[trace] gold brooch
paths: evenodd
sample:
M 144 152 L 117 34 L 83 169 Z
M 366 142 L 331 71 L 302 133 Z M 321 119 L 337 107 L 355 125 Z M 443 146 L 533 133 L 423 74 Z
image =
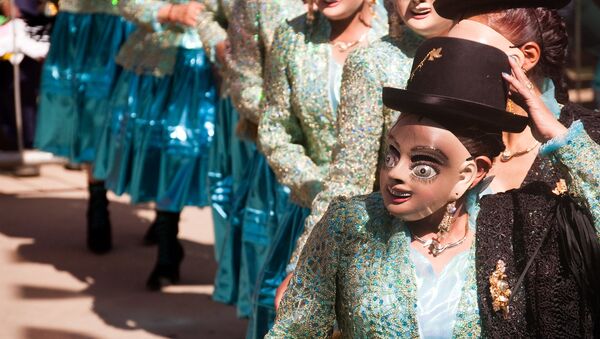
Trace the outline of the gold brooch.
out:
M 502 311 L 505 320 L 508 316 L 509 312 L 509 300 L 511 293 L 507 279 L 507 275 L 505 274 L 506 266 L 505 262 L 502 260 L 498 260 L 496 267 L 489 279 L 490 285 L 490 292 L 493 300 L 492 303 L 494 312 Z
M 552 192 L 556 195 L 563 195 L 567 193 L 568 189 L 566 182 L 564 179 L 560 179 L 556 184 L 556 185 Z
M 412 80 L 416 72 L 421 69 L 426 61 L 433 61 L 442 57 L 442 47 L 438 47 L 440 48 L 435 48 L 428 52 L 428 53 L 425 57 L 417 66 L 413 71 L 410 76 L 410 80 Z

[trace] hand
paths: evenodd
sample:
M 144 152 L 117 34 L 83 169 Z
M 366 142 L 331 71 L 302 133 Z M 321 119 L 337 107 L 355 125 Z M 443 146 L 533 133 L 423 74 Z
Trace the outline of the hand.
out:
M 518 64 L 513 58 L 509 57 L 509 61 L 512 69 L 512 75 L 502 73 L 503 78 L 511 85 L 511 92 L 517 96 L 518 103 L 527 111 L 530 119 L 530 125 L 533 135 L 539 142 L 543 143 L 553 138 L 566 133 L 567 129 L 557 120 L 541 99 L 541 95 Z
M 195 1 L 191 1 L 185 4 L 172 4 L 167 13 L 166 21 L 175 23 L 179 23 L 186 26 L 195 26 L 197 22 L 198 16 L 205 8 L 204 5 Z
M 293 275 L 293 273 L 289 273 L 279 286 L 276 291 L 275 300 L 275 307 L 276 311 L 278 310 L 279 306 L 280 303 Z
M 7 1 L 0 0 L 0 13 L 5 16 L 9 18 L 20 18 L 21 14 L 19 8 L 15 5 L 13 8 L 11 1 L 5 0 Z
M 228 40 L 224 40 L 224 41 L 219 42 L 215 47 L 216 56 L 218 63 L 224 67 L 226 67 L 229 54 L 230 54 L 230 44 Z

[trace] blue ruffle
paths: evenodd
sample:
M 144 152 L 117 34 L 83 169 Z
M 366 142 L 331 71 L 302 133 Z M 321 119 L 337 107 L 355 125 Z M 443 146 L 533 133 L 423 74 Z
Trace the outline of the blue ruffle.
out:
M 277 233 L 271 243 L 266 260 L 259 274 L 255 292 L 253 299 L 253 311 L 250 318 L 246 339 L 254 339 L 263 338 L 274 324 L 276 314 L 274 304 L 276 290 L 283 281 L 286 276 L 286 266 L 291 258 L 297 240 L 303 232 L 305 220 L 310 214 L 310 209 L 301 207 L 289 202 L 289 209 L 278 226 Z
M 238 317 L 249 317 L 252 311 L 252 297 L 259 273 L 259 269 L 263 266 L 267 257 L 269 248 L 273 242 L 281 219 L 289 209 L 289 189 L 278 183 L 264 156 L 256 151 L 245 167 L 247 171 L 244 175 L 245 180 L 238 188 L 234 188 L 234 196 L 229 228 L 221 254 L 215 284 L 213 299 L 220 302 L 236 305 Z
M 105 124 L 99 145 L 94 175 L 106 181 L 106 186 L 117 194 L 129 193 L 132 203 L 155 201 L 157 210 L 178 212 L 185 206 L 208 206 L 208 153 L 214 134 L 214 123 L 217 100 L 215 86 L 210 65 L 202 49 L 191 50 L 179 48 L 176 67 L 172 75 L 157 77 L 150 75 L 139 75 L 127 70 L 122 73 L 112 93 L 110 115 Z
M 541 146 L 539 152 L 540 156 L 548 156 L 553 153 L 560 148 L 569 143 L 575 138 L 585 132 L 584 127 L 580 120 L 576 120 L 572 124 L 565 134 L 556 137 L 548 141 Z
M 78 14 L 67 12 L 59 12 L 54 25 L 51 40 L 51 47 L 43 66 L 41 82 L 40 100 L 35 144 L 37 148 L 68 158 L 73 162 L 90 162 L 94 160 L 96 146 L 107 114 L 109 94 L 121 70 L 115 63 L 114 59 L 120 47 L 134 27 L 119 16 L 107 14 Z
M 215 134 L 209 156 L 209 169 L 208 173 L 215 239 L 215 257 L 218 263 L 221 257 L 234 255 L 231 250 L 224 251 L 223 248 L 230 226 L 229 218 L 231 214 L 233 195 L 240 185 L 245 185 L 243 181 L 247 181 L 250 178 L 244 178 L 243 174 L 250 158 L 255 151 L 254 144 L 236 138 L 235 131 L 239 117 L 231 102 L 231 98 L 220 98 L 215 124 Z

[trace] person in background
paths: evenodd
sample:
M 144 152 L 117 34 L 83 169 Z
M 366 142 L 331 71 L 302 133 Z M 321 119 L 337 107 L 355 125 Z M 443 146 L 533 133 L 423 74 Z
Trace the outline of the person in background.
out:
M 342 72 L 347 56 L 357 48 L 369 46 L 388 32 L 388 20 L 386 10 L 375 1 L 343 0 L 333 4 L 323 1 L 310 1 L 308 13 L 282 24 L 276 32 L 271 53 L 267 57 L 267 70 L 265 84 L 266 99 L 263 113 L 260 120 L 258 137 L 260 149 L 265 155 L 279 182 L 290 188 L 292 203 L 278 227 L 276 235 L 271 244 L 269 259 L 265 264 L 256 294 L 257 305 L 255 337 L 263 337 L 274 320 L 273 301 L 276 288 L 285 274 L 285 266 L 295 245 L 294 239 L 301 233 L 313 199 L 322 190 L 332 159 L 332 151 L 337 141 L 337 109 L 341 99 L 340 90 L 342 79 Z
M 51 46 L 42 70 L 38 118 L 34 144 L 36 148 L 67 158 L 70 162 L 86 164 L 88 175 L 87 243 L 89 250 L 98 254 L 107 253 L 112 247 L 111 226 L 108 209 L 108 201 L 103 181 L 94 177 L 91 173 L 100 134 L 106 116 L 110 93 L 121 70 L 114 59 L 120 47 L 133 27 L 118 15 L 117 7 L 111 1 L 63 0 L 60 5 L 50 40 Z
M 239 117 L 238 113 L 233 106 L 230 95 L 232 78 L 231 73 L 231 61 L 227 29 L 232 23 L 234 0 L 220 0 L 215 3 L 215 12 L 204 10 L 197 24 L 198 32 L 212 63 L 219 85 L 219 101 L 215 121 L 215 130 L 212 145 L 209 152 L 208 169 L 209 186 L 215 237 L 214 251 L 217 263 L 222 261 L 224 266 L 231 259 L 232 251 L 227 247 L 226 242 L 230 232 L 231 218 L 235 194 L 248 178 L 244 177 L 244 171 L 250 158 L 255 151 L 254 143 L 239 138 L 235 132 Z M 215 34 L 215 30 L 205 29 L 206 23 L 218 24 L 224 34 Z
M 35 0 L 15 0 L 14 18 L 9 0 L 3 0 L 0 9 L 6 20 L 0 27 L 0 54 L 2 58 L 0 62 L 0 93 L 5 93 L 6 100 L 0 100 L 0 149 L 7 151 L 14 151 L 18 149 L 15 113 L 13 63 L 19 63 L 20 73 L 21 107 L 22 119 L 23 145 L 25 149 L 32 149 L 33 147 L 37 117 L 37 111 L 42 63 L 48 52 L 49 46 L 49 34 L 57 8 L 54 2 L 47 2 Z M 12 168 L 12 173 L 18 176 L 39 176 L 39 167 L 25 164 Z M 16 41 L 13 41 L 13 29 L 16 30 Z
M 155 202 L 156 216 L 144 238 L 146 243 L 158 245 L 156 263 L 146 282 L 147 289 L 155 291 L 160 290 L 164 285 L 177 283 L 180 279 L 180 265 L 184 257 L 184 249 L 178 239 L 180 215 L 184 206 L 208 206 L 208 154 L 213 136 L 217 96 L 209 55 L 198 33 L 198 29 L 207 29 L 206 34 L 224 34 L 222 28 L 202 13 L 215 10 L 213 2 L 179 1 L 125 0 L 119 2 L 120 13 L 138 26 L 119 50 L 116 61 L 124 69 L 117 81 L 111 95 L 110 109 L 99 142 L 94 175 L 105 180 L 107 187 L 117 194 L 129 193 L 132 203 Z M 207 19 L 202 28 L 195 27 L 201 19 Z
M 264 99 L 263 79 L 265 60 L 271 50 L 274 32 L 277 26 L 285 20 L 294 18 L 307 10 L 301 0 L 236 0 L 228 28 L 231 50 L 229 61 L 231 99 L 240 116 L 236 129 L 236 135 L 252 143 L 252 152 L 247 159 L 232 157 L 232 170 L 243 173 L 233 192 L 232 208 L 229 218 L 227 234 L 220 256 L 213 296 L 214 300 L 228 304 L 236 304 L 238 317 L 249 317 L 252 312 L 252 298 L 259 270 L 266 258 L 268 248 L 274 236 L 279 220 L 288 207 L 288 189 L 278 183 L 264 156 L 254 148 L 259 120 Z

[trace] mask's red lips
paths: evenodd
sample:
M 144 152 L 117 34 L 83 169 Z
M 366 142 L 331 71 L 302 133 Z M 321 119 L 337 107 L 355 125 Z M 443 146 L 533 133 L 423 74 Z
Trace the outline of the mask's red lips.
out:
M 411 9 L 412 17 L 415 19 L 420 20 L 425 18 L 431 13 L 432 9 L 429 7 L 422 6 L 418 6 L 415 8 Z
M 322 0 L 323 4 L 324 4 L 329 8 L 337 6 L 341 1 L 339 0 Z
M 412 197 L 412 193 L 409 191 L 407 191 L 387 186 L 387 189 L 392 198 L 392 202 L 396 204 L 401 204 L 407 201 Z

